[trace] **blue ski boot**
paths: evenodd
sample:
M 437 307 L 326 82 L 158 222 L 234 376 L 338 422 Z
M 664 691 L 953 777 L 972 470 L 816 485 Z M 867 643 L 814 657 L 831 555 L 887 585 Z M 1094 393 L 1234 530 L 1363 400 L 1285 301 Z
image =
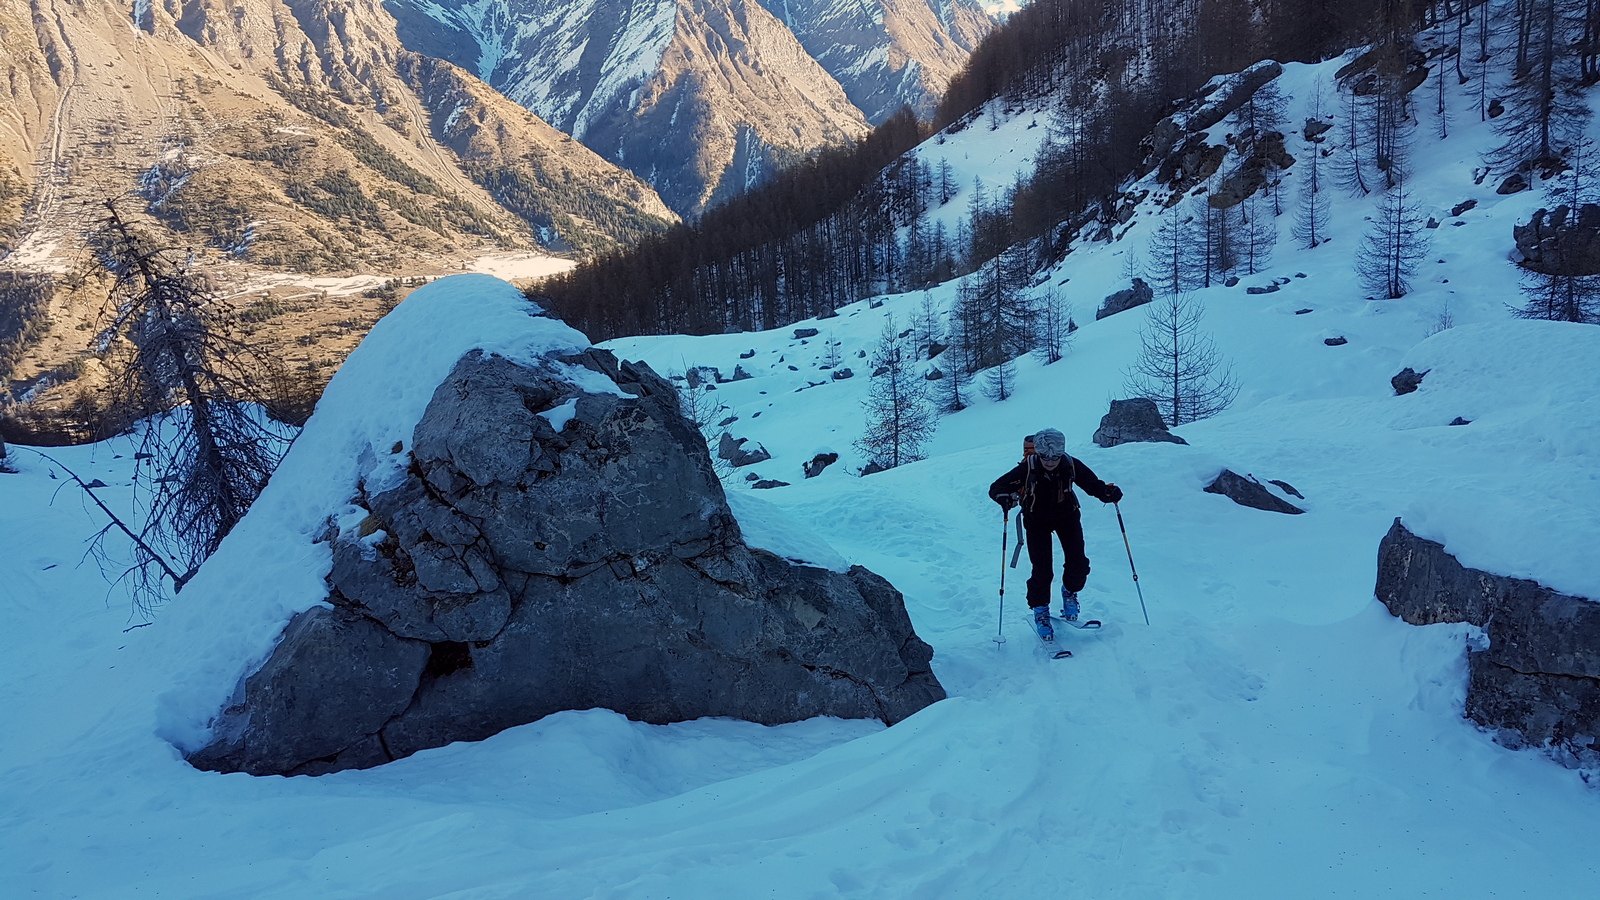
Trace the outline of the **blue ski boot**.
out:
M 1054 633 L 1049 616 L 1049 611 L 1047 606 L 1033 608 L 1035 628 L 1040 638 L 1047 641 L 1053 640 Z
M 1062 598 L 1062 613 L 1061 618 L 1069 622 L 1077 622 L 1080 614 L 1080 606 L 1077 593 L 1066 589 L 1063 584 L 1061 592 Z

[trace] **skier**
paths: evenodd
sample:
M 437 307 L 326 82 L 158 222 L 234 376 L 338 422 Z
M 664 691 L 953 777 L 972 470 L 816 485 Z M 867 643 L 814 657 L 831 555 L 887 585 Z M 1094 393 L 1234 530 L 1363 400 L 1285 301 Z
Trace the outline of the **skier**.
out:
M 1074 484 L 1104 503 L 1118 503 L 1124 494 L 1115 484 L 1103 482 L 1086 464 L 1066 454 L 1064 434 L 1054 429 L 1043 429 L 1034 436 L 1034 453 L 991 484 L 988 495 L 1007 511 L 1020 504 L 1032 574 L 1026 584 L 1026 597 L 1041 636 L 1053 634 L 1049 622 L 1050 591 L 1053 574 L 1052 534 L 1060 540 L 1064 554 L 1062 581 L 1063 619 L 1076 622 L 1080 611 L 1078 592 L 1084 587 L 1091 567 L 1085 551 L 1078 498 L 1072 489 Z

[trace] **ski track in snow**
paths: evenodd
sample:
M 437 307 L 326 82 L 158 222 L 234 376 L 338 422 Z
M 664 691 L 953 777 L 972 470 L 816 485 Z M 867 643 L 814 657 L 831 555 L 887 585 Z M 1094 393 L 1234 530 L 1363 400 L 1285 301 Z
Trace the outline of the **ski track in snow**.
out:
M 1490 138 L 1462 98 L 1450 140 L 1419 139 L 1417 192 L 1445 223 L 1411 297 L 1373 303 L 1356 289 L 1349 262 L 1372 201 L 1335 196 L 1330 246 L 1300 252 L 1282 235 L 1273 267 L 1244 285 L 1291 277 L 1278 294 L 1203 290 L 1209 328 L 1246 388 L 1228 413 L 1178 430 L 1192 445 L 1140 444 L 1101 450 L 1087 441 L 1137 347 L 1138 311 L 1092 321 L 1099 299 L 1124 285 L 1121 254 L 1140 251 L 1148 208 L 1122 243 L 1079 247 L 1044 284 L 1071 296 L 1082 330 L 1062 363 L 1021 362 L 1015 397 L 947 416 L 924 461 L 864 479 L 851 476 L 872 347 L 888 313 L 907 326 L 921 293 L 849 306 L 804 344 L 787 328 L 766 334 L 627 339 L 609 345 L 668 374 L 691 365 L 744 366 L 754 377 L 717 389 L 739 419 L 729 428 L 774 452 L 753 470 L 794 483 L 735 509 L 762 520 L 762 539 L 822 541 L 898 586 L 951 697 L 896 726 L 823 719 L 770 728 L 725 719 L 647 726 L 601 710 L 565 712 L 482 741 L 427 751 L 380 768 L 307 779 L 197 773 L 157 733 L 169 698 L 225 694 L 228 685 L 183 683 L 184 674 L 218 669 L 171 656 L 179 622 L 198 657 L 254 640 L 291 612 L 264 603 L 248 548 L 218 554 L 238 568 L 192 587 L 216 596 L 181 598 L 150 626 L 131 629 L 126 598 L 84 561 L 82 540 L 98 526 L 79 497 L 23 449 L 11 455 L 21 474 L 0 476 L 0 532 L 14 537 L 0 558 L 0 711 L 0 866 L 17 897 L 1042 897 L 1474 897 L 1570 895 L 1600 881 L 1592 845 L 1600 794 L 1539 753 L 1506 751 L 1463 719 L 1467 626 L 1406 627 L 1372 599 L 1378 538 L 1400 514 L 1477 565 L 1600 596 L 1584 547 L 1600 532 L 1600 400 L 1592 384 L 1600 328 L 1511 321 L 1510 225 L 1541 203 L 1536 192 L 1501 199 L 1467 175 Z M 1043 661 L 1023 615 L 1027 562 L 1007 571 L 1006 644 L 994 644 L 1002 521 L 983 489 L 1018 458 L 1021 435 L 1048 424 L 1064 430 L 1072 453 L 1128 492 L 1122 505 L 1152 624 L 1145 627 L 1112 510 L 1088 499 L 1083 517 L 1093 569 L 1083 604 L 1106 628 L 1060 635 L 1074 659 Z M 1288 518 L 1243 508 L 1199 489 L 1222 467 L 1292 482 L 1306 497 L 1307 515 Z M 51 451 L 125 505 L 131 444 L 114 442 Z M 1026 130 L 1027 113 L 992 132 L 978 124 L 940 146 L 953 160 L 1010 161 L 995 137 Z M 435 282 L 427 296 L 470 310 L 483 277 Z M 1287 67 L 1283 85 L 1298 99 L 1337 63 Z M 1408 363 L 1432 370 L 1418 393 L 1394 398 L 1387 378 Z M 831 339 L 857 377 L 837 382 L 817 367 Z M 281 526 L 271 558 L 292 561 L 308 536 Z M 822 449 L 842 454 L 819 478 L 803 480 L 798 467 Z M 1455 226 L 1438 212 L 1469 196 L 1481 203 Z M 362 409 L 379 444 L 392 439 L 371 403 Z M 1458 328 L 1427 337 L 1446 300 Z M 426 386 L 398 386 L 408 409 L 420 409 Z M 931 292 L 948 305 L 955 284 Z

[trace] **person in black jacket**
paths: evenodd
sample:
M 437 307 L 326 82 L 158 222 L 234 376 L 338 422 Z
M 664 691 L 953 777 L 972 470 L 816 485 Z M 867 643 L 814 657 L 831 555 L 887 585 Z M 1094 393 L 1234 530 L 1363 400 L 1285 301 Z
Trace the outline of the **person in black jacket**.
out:
M 1056 429 L 1044 429 L 1034 436 L 1035 453 L 991 484 L 988 495 L 1008 511 L 1019 504 L 1032 572 L 1026 587 L 1026 598 L 1042 631 L 1049 628 L 1048 614 L 1053 568 L 1052 534 L 1060 541 L 1064 554 L 1062 580 L 1063 618 L 1074 622 L 1079 616 L 1078 592 L 1084 587 L 1091 567 L 1085 551 L 1078 498 L 1073 490 L 1074 484 L 1104 503 L 1118 503 L 1124 494 L 1116 485 L 1102 481 L 1086 464 L 1066 454 L 1064 435 Z

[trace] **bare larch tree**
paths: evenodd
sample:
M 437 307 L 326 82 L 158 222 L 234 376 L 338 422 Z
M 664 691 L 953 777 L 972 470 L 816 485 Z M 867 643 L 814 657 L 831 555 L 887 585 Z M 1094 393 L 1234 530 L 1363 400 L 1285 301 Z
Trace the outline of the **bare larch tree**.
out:
M 170 578 L 173 591 L 179 591 L 244 516 L 286 450 L 286 433 L 271 426 L 263 414 L 257 378 L 264 368 L 259 356 L 235 334 L 230 307 L 194 267 L 191 254 L 159 245 L 113 201 L 106 202 L 107 213 L 95 236 L 96 251 L 114 278 L 108 301 L 110 321 L 97 340 L 109 352 L 120 405 L 145 420 L 139 427 L 141 445 L 134 486 L 140 517 L 132 567 L 123 574 L 133 579 L 135 603 L 147 614 L 163 598 L 162 579 Z
M 1237 396 L 1239 387 L 1226 363 L 1209 337 L 1200 328 L 1204 306 L 1191 295 L 1175 294 L 1149 304 L 1148 317 L 1140 332 L 1141 354 L 1127 374 L 1126 387 L 1130 397 L 1148 398 L 1156 403 L 1170 427 L 1214 416 L 1225 409 Z

